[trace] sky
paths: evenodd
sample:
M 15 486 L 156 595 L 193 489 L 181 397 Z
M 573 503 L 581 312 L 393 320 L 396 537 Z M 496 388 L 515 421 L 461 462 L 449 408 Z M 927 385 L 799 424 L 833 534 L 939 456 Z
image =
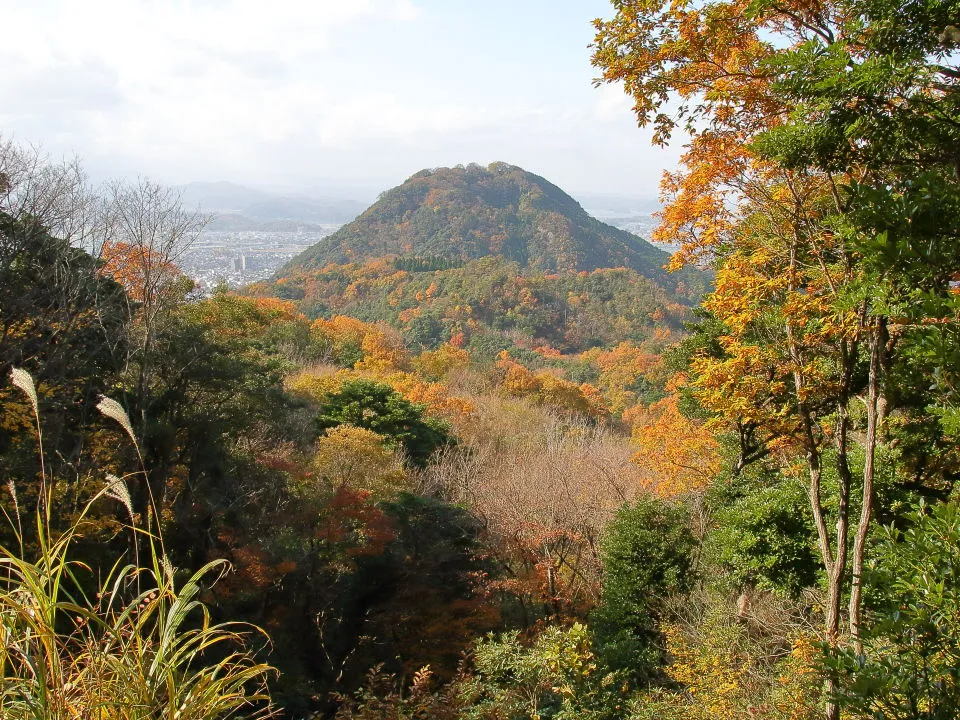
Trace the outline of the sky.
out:
M 590 66 L 591 19 L 612 14 L 610 2 L 601 0 L 0 0 L 5 29 L 0 56 L 0 135 L 19 143 L 41 145 L 52 157 L 78 156 L 94 179 L 143 176 L 168 184 L 224 180 L 266 189 L 310 192 L 365 200 L 424 168 L 502 161 L 529 169 L 570 191 L 655 197 L 661 172 L 674 166 L 680 150 L 651 147 L 649 132 L 636 127 L 629 100 L 617 86 L 592 87 L 597 70 Z

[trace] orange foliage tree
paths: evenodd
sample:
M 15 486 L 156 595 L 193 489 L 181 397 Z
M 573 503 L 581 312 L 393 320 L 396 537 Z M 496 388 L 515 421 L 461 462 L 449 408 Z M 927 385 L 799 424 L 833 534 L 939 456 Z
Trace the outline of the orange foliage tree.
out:
M 330 320 L 318 319 L 310 327 L 310 338 L 315 354 L 338 365 L 376 372 L 381 372 L 405 369 L 408 364 L 408 355 L 398 334 L 387 325 L 366 323 L 349 316 L 335 315 Z
M 722 467 L 719 446 L 712 433 L 703 423 L 683 415 L 678 408 L 678 395 L 671 394 L 641 411 L 634 419 L 633 438 L 639 449 L 634 458 L 634 462 L 649 473 L 649 481 L 654 492 L 666 497 L 702 490 L 718 475 Z
M 451 341 L 434 350 L 425 350 L 413 360 L 413 365 L 417 372 L 431 380 L 441 380 L 451 373 L 468 368 L 472 362 L 468 352 Z
M 611 349 L 595 348 L 583 353 L 580 358 L 598 368 L 600 372 L 598 384 L 610 404 L 610 410 L 615 413 L 620 413 L 636 403 L 638 398 L 635 387 L 660 364 L 660 359 L 658 355 L 627 342 L 623 342 Z
M 541 404 L 563 411 L 599 419 L 608 418 L 609 412 L 604 397 L 598 388 L 587 383 L 579 384 L 563 379 L 548 371 L 534 372 L 512 359 L 507 351 L 503 351 L 498 356 L 495 367 L 500 379 L 501 386 L 507 393 L 519 397 L 529 397 Z
M 798 462 L 806 466 L 809 496 L 827 580 L 824 631 L 828 642 L 838 642 L 844 579 L 852 568 L 851 628 L 855 636 L 859 603 L 859 581 L 872 498 L 872 459 L 877 417 L 876 393 L 871 389 L 862 506 L 852 567 L 849 562 L 852 426 L 849 406 L 858 389 L 857 371 L 866 345 L 870 350 L 871 376 L 874 380 L 883 328 L 870 317 L 866 294 L 855 292 L 860 276 L 850 249 L 831 229 L 831 220 L 848 209 L 840 186 L 861 173 L 857 168 L 791 170 L 754 152 L 760 134 L 787 123 L 792 108 L 774 86 L 777 69 L 772 61 L 783 47 L 798 48 L 809 42 L 832 42 L 842 31 L 845 9 L 839 4 L 785 0 L 759 4 L 741 0 L 699 3 L 688 0 L 625 0 L 611 21 L 598 20 L 594 62 L 607 82 L 624 82 L 640 125 L 653 125 L 655 142 L 666 143 L 679 126 L 690 135 L 680 171 L 665 175 L 662 187 L 667 204 L 656 236 L 681 246 L 671 265 L 712 260 L 718 265 L 717 287 L 704 305 L 723 324 L 719 355 L 703 355 L 693 365 L 693 384 L 700 402 L 741 435 L 741 461 L 773 453 L 788 469 Z M 835 517 L 828 518 L 822 487 L 824 453 L 832 445 L 838 479 Z M 827 717 L 838 718 L 838 706 L 828 702 Z M 666 112 L 668 100 L 676 103 L 673 114 Z M 828 680 L 828 695 L 836 688 L 833 680 Z

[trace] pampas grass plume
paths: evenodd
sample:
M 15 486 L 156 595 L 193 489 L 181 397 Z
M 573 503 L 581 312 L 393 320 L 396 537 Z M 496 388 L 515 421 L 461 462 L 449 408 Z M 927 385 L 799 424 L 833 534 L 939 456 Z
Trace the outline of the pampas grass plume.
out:
M 14 509 L 19 517 L 20 510 L 18 498 L 15 484 L 12 478 L 8 480 L 6 487 L 12 499 Z
M 167 584 L 173 585 L 174 575 L 174 568 L 168 556 L 164 554 L 161 562 Z
M 11 368 L 10 375 L 12 383 L 23 391 L 31 401 L 35 415 L 39 416 L 38 403 L 38 397 L 33 379 L 29 372 L 20 368 Z
M 114 420 L 120 424 L 127 433 L 136 446 L 137 442 L 130 420 L 125 410 L 117 401 L 102 395 L 100 401 L 96 407 L 105 416 Z
M 134 515 L 132 501 L 126 482 L 121 478 L 111 474 L 107 475 L 108 486 L 105 495 L 122 503 L 128 511 L 132 524 L 134 521 Z

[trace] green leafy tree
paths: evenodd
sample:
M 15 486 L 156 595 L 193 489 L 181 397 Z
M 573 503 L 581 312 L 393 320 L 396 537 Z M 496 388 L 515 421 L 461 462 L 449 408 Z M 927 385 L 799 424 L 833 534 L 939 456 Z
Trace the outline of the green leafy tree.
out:
M 425 418 L 423 406 L 412 403 L 387 385 L 362 379 L 345 382 L 339 390 L 330 394 L 322 401 L 317 420 L 317 427 L 322 430 L 344 424 L 349 424 L 376 432 L 402 447 L 410 461 L 417 466 L 424 467 L 435 451 L 454 442 L 446 424 L 433 418 Z
M 406 335 L 412 350 L 434 350 L 449 338 L 449 333 L 438 316 L 433 314 L 419 316 L 410 322 Z
M 751 472 L 751 479 L 742 478 L 720 484 L 708 493 L 713 511 L 714 528 L 705 542 L 705 552 L 730 578 L 740 585 L 769 589 L 794 597 L 806 588 L 815 587 L 820 579 L 820 565 L 812 539 L 814 531 L 807 498 L 800 483 L 769 471 Z
M 660 618 L 658 603 L 664 596 L 688 590 L 693 580 L 694 552 L 697 544 L 690 527 L 690 520 L 685 507 L 647 496 L 632 504 L 622 505 L 602 540 L 603 584 L 601 604 L 590 619 L 601 653 L 613 668 L 626 670 L 639 679 L 651 677 L 663 661 L 663 644 L 658 625 Z
M 826 662 L 832 670 L 846 675 L 839 698 L 841 705 L 859 716 L 876 720 L 947 720 L 960 714 L 960 522 L 960 506 L 951 501 L 931 507 L 922 506 L 909 519 L 911 525 L 905 529 L 886 527 L 878 541 L 874 559 L 865 573 L 867 604 L 862 634 L 862 652 L 850 648 L 834 651 Z

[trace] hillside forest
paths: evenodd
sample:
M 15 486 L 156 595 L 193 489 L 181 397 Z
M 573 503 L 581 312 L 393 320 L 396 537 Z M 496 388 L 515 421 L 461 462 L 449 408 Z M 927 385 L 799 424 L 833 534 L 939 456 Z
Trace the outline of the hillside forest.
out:
M 262 284 L 200 295 L 177 263 L 207 222 L 173 191 L 146 180 L 92 186 L 80 165 L 0 140 L 0 718 L 42 720 L 285 718 L 488 720 L 839 720 L 947 720 L 960 716 L 960 409 L 960 4 L 955 0 L 833 0 L 829 2 L 614 0 L 611 20 L 597 20 L 592 59 L 600 83 L 621 83 L 659 144 L 683 143 L 682 166 L 664 177 L 658 239 L 681 249 L 671 257 L 643 240 L 592 219 L 560 187 L 508 163 L 422 170 Z

